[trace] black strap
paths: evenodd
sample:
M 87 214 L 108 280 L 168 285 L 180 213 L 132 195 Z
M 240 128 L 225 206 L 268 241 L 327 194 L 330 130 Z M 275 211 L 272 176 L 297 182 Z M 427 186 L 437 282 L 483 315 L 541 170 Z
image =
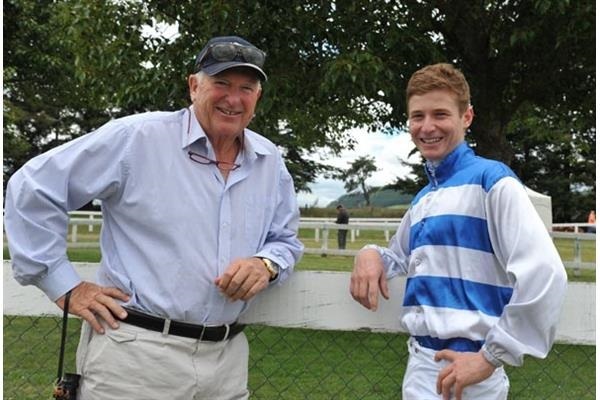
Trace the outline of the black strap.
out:
M 226 340 L 232 338 L 239 333 L 243 331 L 245 325 L 239 323 L 235 323 L 227 325 L 215 326 L 196 325 L 177 321 L 165 320 L 164 318 L 143 313 L 133 309 L 125 307 L 128 316 L 122 320 L 123 322 L 146 329 L 172 335 L 198 339 L 202 341 L 210 341 L 217 342 Z
M 63 311 L 62 331 L 60 351 L 59 355 L 58 370 L 57 381 L 60 381 L 63 375 L 63 367 L 65 348 L 67 333 L 68 314 L 69 302 L 71 294 L 71 290 L 66 293 L 64 303 Z

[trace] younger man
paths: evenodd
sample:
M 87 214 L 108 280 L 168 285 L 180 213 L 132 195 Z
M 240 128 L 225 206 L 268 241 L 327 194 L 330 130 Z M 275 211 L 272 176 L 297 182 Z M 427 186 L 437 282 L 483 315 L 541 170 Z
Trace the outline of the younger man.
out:
M 400 323 L 410 335 L 408 364 L 403 384 L 403 400 L 445 399 L 507 399 L 509 383 L 502 364 L 521 365 L 525 353 L 541 358 L 547 355 L 553 342 L 566 287 L 566 275 L 560 258 L 551 239 L 528 197 L 523 185 L 505 164 L 476 156 L 463 139 L 474 117 L 468 84 L 462 73 L 449 64 L 435 64 L 414 73 L 407 86 L 409 129 L 413 141 L 425 159 L 429 183 L 416 195 L 388 248 L 368 245 L 358 253 L 351 279 L 350 290 L 353 298 L 368 309 L 377 310 L 379 292 L 389 299 L 387 280 L 399 274 L 408 275 Z

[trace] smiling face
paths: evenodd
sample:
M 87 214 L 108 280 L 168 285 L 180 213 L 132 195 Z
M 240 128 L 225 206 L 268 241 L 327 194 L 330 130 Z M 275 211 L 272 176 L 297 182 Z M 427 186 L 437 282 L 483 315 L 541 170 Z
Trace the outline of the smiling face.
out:
M 190 94 L 193 104 L 194 112 L 203 129 L 210 139 L 234 139 L 241 134 L 253 118 L 257 102 L 261 94 L 261 86 L 258 78 L 255 73 L 245 68 L 233 68 L 212 76 L 201 74 L 190 75 L 188 82 Z
M 425 159 L 431 161 L 441 161 L 464 140 L 466 130 L 471 124 L 473 117 L 473 110 L 470 106 L 461 114 L 456 96 L 448 90 L 434 90 L 425 93 L 412 95 L 408 101 L 409 130 L 413 141 Z

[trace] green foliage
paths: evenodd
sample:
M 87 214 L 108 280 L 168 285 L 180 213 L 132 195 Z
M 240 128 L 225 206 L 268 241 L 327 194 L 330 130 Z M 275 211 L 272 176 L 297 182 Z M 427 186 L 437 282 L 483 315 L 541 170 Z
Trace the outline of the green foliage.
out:
M 522 180 L 533 189 L 552 196 L 553 221 L 586 221 L 588 212 L 595 209 L 595 169 L 596 161 L 595 146 L 596 142 L 595 129 L 587 127 L 580 112 L 567 112 L 565 116 L 525 104 L 517 115 L 517 121 L 510 125 L 507 138 L 517 150 L 511 166 Z
M 304 190 L 326 166 L 307 160 L 307 154 L 325 146 L 335 153 L 352 143 L 344 132 L 350 127 L 383 124 L 384 107 L 379 94 L 380 82 L 368 80 L 374 70 L 382 70 L 383 62 L 361 51 L 366 41 L 347 40 L 359 31 L 345 32 L 351 24 L 343 4 L 336 8 L 296 0 L 291 2 L 180 2 L 148 1 L 141 5 L 136 1 L 99 2 L 88 0 L 43 1 L 11 0 L 4 5 L 6 43 L 5 52 L 5 114 L 9 116 L 5 121 L 5 144 L 16 143 L 21 135 L 32 147 L 26 151 L 21 146 L 5 147 L 6 178 L 27 159 L 59 143 L 98 127 L 108 119 L 131 113 L 157 109 L 170 110 L 187 105 L 186 75 L 190 73 L 195 56 L 211 36 L 233 33 L 245 37 L 268 52 L 266 70 L 270 77 L 251 127 L 281 145 L 298 190 Z M 350 11 L 365 12 L 364 26 L 380 24 L 379 17 L 389 21 L 380 27 L 381 34 L 388 34 L 393 15 L 381 12 L 395 7 L 388 5 L 380 9 L 370 5 L 365 11 L 351 4 Z M 179 36 L 172 38 L 143 36 L 142 25 L 154 26 L 161 22 L 177 25 Z M 397 32 L 389 36 L 400 42 L 399 36 L 411 37 L 410 32 Z M 346 81 L 357 83 L 346 90 L 338 89 Z
M 269 78 L 251 127 L 280 145 L 298 190 L 305 190 L 318 175 L 330 170 L 324 162 L 309 161 L 307 156 L 324 147 L 335 153 L 355 145 L 346 133 L 350 127 L 392 133 L 404 126 L 406 105 L 404 95 L 407 80 L 418 67 L 435 62 L 450 61 L 461 67 L 470 83 L 476 117 L 468 138 L 479 154 L 511 163 L 522 154 L 516 134 L 533 135 L 527 140 L 540 151 L 555 153 L 545 136 L 515 128 L 525 124 L 531 109 L 559 122 L 555 130 L 567 128 L 574 149 L 581 154 L 595 147 L 595 6 L 591 0 L 571 1 L 524 0 L 519 2 L 473 1 L 434 2 L 417 0 L 356 2 L 346 0 L 328 3 L 293 0 L 283 2 L 268 1 L 171 2 L 162 0 L 101 2 L 90 0 L 9 0 L 4 3 L 4 181 L 29 158 L 49 148 L 100 126 L 110 118 L 148 110 L 172 110 L 188 105 L 186 77 L 191 71 L 196 54 L 213 35 L 236 34 L 245 37 L 268 53 L 265 67 Z M 566 190 L 563 183 L 555 214 L 574 217 L 580 211 L 566 212 L 565 208 L 580 204 L 579 193 Z M 561 157 L 566 180 L 576 178 L 575 186 L 586 185 L 596 163 L 584 165 L 585 172 L 572 172 L 565 157 Z M 163 23 L 177 26 L 178 37 L 148 36 L 144 27 L 156 27 Z M 530 186 L 549 194 L 551 183 L 538 181 Z M 400 190 L 414 193 L 407 182 L 400 182 Z M 528 165 L 514 165 L 520 169 L 528 169 Z
M 595 135 L 595 7 L 592 1 L 561 1 L 530 0 L 515 2 L 473 1 L 434 2 L 414 0 L 403 2 L 415 20 L 420 22 L 423 33 L 437 38 L 435 44 L 440 58 L 432 57 L 430 61 L 451 61 L 461 68 L 470 84 L 476 117 L 466 138 L 480 155 L 503 161 L 516 170 L 525 184 L 552 196 L 554 220 L 562 222 L 579 221 L 592 208 L 595 189 Z M 413 172 L 417 177 L 417 184 L 413 186 L 410 179 L 400 177 L 391 187 L 408 192 L 419 188 L 426 182 L 421 165 L 414 167 Z

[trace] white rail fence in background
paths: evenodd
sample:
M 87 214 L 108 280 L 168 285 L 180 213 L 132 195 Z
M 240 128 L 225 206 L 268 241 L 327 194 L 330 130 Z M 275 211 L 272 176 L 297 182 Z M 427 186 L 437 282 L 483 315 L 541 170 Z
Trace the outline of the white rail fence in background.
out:
M 314 229 L 314 241 L 319 244 L 315 247 L 306 246 L 305 252 L 310 254 L 341 255 L 354 256 L 358 250 L 354 249 L 348 249 L 342 250 L 329 247 L 330 232 L 335 232 L 339 229 L 348 229 L 350 236 L 350 242 L 355 242 L 362 230 L 383 231 L 387 243 L 396 229 L 401 219 L 353 218 L 352 222 L 346 225 L 336 224 L 332 218 L 301 218 L 300 229 Z M 582 262 L 582 241 L 596 241 L 596 233 L 583 233 L 579 232 L 594 226 L 586 223 L 558 223 L 551 226 L 559 231 L 549 232 L 553 239 L 573 239 L 573 260 L 562 261 L 566 267 L 574 269 L 577 276 L 580 269 L 596 269 L 596 262 Z M 93 232 L 93 226 L 102 224 L 102 212 L 91 212 L 74 212 L 70 214 L 71 234 L 69 247 L 78 248 L 95 248 L 99 246 L 98 241 L 88 242 L 80 241 L 78 236 L 79 232 L 79 226 L 87 226 L 87 232 Z

